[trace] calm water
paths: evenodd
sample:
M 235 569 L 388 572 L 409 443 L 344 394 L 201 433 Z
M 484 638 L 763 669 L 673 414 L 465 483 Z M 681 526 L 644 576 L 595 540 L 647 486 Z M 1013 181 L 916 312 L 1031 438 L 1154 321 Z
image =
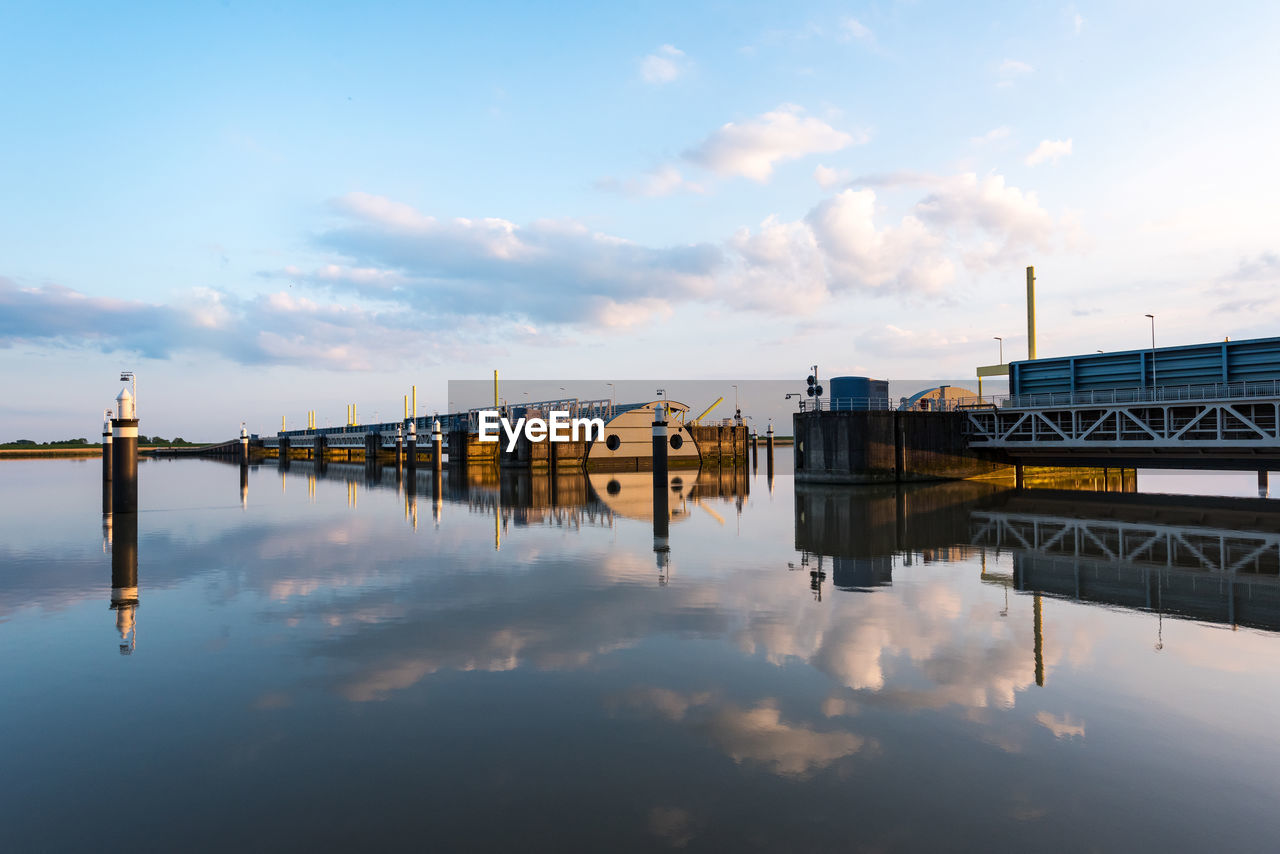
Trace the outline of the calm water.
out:
M 445 480 L 437 501 L 428 471 L 408 490 L 391 469 L 371 476 L 360 464 L 251 469 L 203 461 L 149 461 L 140 466 L 140 514 L 104 525 L 96 460 L 0 463 L 0 666 L 5 674 L 0 701 L 0 819 L 8 850 L 208 850 L 402 847 L 475 850 L 1274 850 L 1280 825 L 1274 786 L 1280 761 L 1280 604 L 1275 516 L 1266 503 L 1032 491 L 1017 494 L 958 484 L 916 489 L 804 489 L 784 477 L 676 474 L 668 567 L 654 556 L 648 475 L 559 479 L 553 498 L 548 478 Z

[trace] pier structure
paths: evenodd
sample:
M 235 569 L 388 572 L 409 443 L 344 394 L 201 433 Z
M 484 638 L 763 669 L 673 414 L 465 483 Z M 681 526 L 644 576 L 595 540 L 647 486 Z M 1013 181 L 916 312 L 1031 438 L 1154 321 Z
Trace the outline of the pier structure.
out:
M 307 428 L 281 431 L 274 436 L 252 437 L 250 454 L 262 457 L 324 458 L 330 460 L 355 460 L 393 463 L 403 451 L 403 463 L 411 468 L 421 464 L 432 467 L 498 466 L 532 470 L 587 470 L 648 471 L 652 466 L 650 427 L 655 407 L 661 403 L 681 418 L 671 422 L 668 452 L 671 467 L 745 465 L 750 453 L 748 428 L 732 418 L 709 424 L 685 420 L 688 406 L 671 401 L 618 404 L 610 400 L 563 399 L 532 402 L 498 408 L 513 423 L 521 418 L 548 418 L 551 412 L 567 412 L 570 419 L 599 418 L 606 425 L 603 439 L 592 438 L 566 442 L 531 441 L 522 432 L 509 452 L 505 435 L 497 442 L 479 441 L 479 409 L 372 424 L 355 423 L 355 407 L 347 407 L 348 425 L 318 428 L 311 417 Z M 223 454 L 223 445 L 205 449 L 206 455 Z M 416 442 L 419 434 L 432 437 L 424 447 Z
M 1010 362 L 1010 394 L 994 396 L 943 397 L 926 411 L 841 406 L 838 400 L 794 414 L 797 479 L 853 483 L 1020 476 L 1025 467 L 1163 468 L 1258 471 L 1260 495 L 1268 492 L 1267 470 L 1280 467 L 1280 337 Z

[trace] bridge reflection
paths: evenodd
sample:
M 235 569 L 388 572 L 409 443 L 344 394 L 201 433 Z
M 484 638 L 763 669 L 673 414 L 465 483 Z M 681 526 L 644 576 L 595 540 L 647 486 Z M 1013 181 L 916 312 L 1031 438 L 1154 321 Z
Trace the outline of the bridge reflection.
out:
M 984 548 L 1013 555 L 1012 587 L 1057 597 L 1146 610 L 1221 624 L 1280 631 L 1280 521 L 1273 502 L 1267 500 L 1164 496 L 1101 496 L 1035 491 L 1011 496 L 1003 507 L 972 512 L 970 541 Z
M 1280 631 L 1280 519 L 1275 501 L 1247 498 L 1216 498 L 1070 490 L 1010 490 L 969 482 L 923 486 L 844 488 L 798 485 L 795 506 L 795 548 L 802 553 L 799 569 L 808 569 L 817 590 L 830 567 L 835 588 L 864 591 L 892 583 L 895 568 L 933 560 L 979 559 L 983 580 L 1021 592 L 1184 617 L 1228 625 Z M 1012 572 L 996 569 L 1011 562 Z

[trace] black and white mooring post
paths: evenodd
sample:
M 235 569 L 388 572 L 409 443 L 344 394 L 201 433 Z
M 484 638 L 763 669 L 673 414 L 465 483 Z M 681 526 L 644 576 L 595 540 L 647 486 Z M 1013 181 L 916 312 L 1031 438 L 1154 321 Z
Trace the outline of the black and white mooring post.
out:
M 758 448 L 759 440 L 758 433 L 753 427 L 752 434 L 752 463 L 753 471 L 758 469 Z
M 128 514 L 137 512 L 137 475 L 138 421 L 136 417 L 134 397 L 126 387 L 118 394 L 116 411 L 118 417 L 112 419 L 112 501 L 114 514 Z
M 407 463 L 410 468 L 416 468 L 417 462 L 417 446 L 416 419 L 409 421 L 408 431 L 407 448 Z
M 665 583 L 670 551 L 669 542 L 669 522 L 668 431 L 665 401 L 655 404 L 655 417 L 652 423 L 652 452 L 653 474 L 652 480 L 653 498 L 653 548 L 661 582 Z
M 396 464 L 397 471 L 401 467 L 403 459 L 404 445 L 404 424 L 397 425 L 396 442 Z
M 102 431 L 102 447 L 103 481 L 108 482 L 112 480 L 112 436 L 111 411 L 106 409 Z
M 768 426 L 766 436 L 766 466 L 767 476 L 772 478 L 774 469 L 774 431 L 770 420 Z
M 432 464 L 433 472 L 442 472 L 443 462 L 443 439 L 440 422 L 437 417 L 433 422 L 432 435 L 431 439 L 432 443 Z
M 247 466 L 249 463 L 249 438 L 245 424 L 246 423 L 242 421 L 240 435 L 240 466 Z
M 1269 497 L 1269 474 L 1268 470 L 1257 470 L 1257 484 L 1259 497 L 1264 498 Z

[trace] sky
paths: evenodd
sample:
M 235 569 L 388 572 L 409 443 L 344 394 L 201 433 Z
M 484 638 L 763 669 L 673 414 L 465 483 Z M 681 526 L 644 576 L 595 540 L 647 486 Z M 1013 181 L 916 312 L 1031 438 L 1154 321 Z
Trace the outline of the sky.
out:
M 142 433 L 212 439 L 305 422 L 340 423 L 351 401 L 364 413 L 397 411 L 412 384 L 423 412 L 445 409 L 450 379 L 625 380 L 649 377 L 793 379 L 817 363 L 824 376 L 965 377 L 984 364 L 1026 355 L 1025 266 L 1037 266 L 1039 356 L 1148 347 L 1152 312 L 1160 346 L 1280 332 L 1280 230 L 1276 226 L 1280 6 L 1264 3 L 646 3 L 29 3 L 0 0 L 0 361 L 10 388 L 0 404 L 0 441 L 93 435 L 119 389 L 118 370 L 136 371 Z

